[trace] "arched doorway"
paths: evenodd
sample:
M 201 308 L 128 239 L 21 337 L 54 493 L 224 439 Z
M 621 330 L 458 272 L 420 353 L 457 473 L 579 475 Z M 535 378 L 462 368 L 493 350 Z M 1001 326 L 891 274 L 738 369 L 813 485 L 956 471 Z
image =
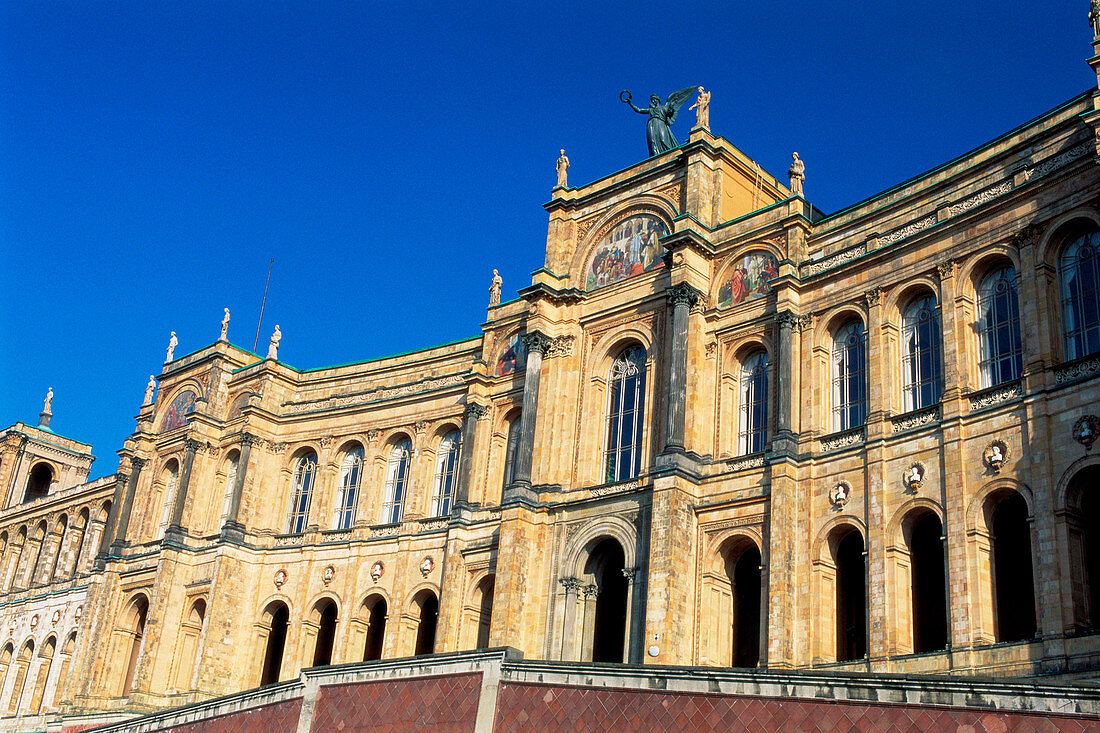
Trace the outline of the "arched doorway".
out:
M 1036 617 L 1029 518 L 1027 504 L 1023 497 L 1015 491 L 1004 491 L 990 496 L 986 502 L 986 515 L 989 526 L 993 568 L 996 640 L 1000 642 L 1024 641 L 1034 637 L 1036 630 Z
M 388 609 L 386 599 L 379 595 L 374 595 L 369 597 L 364 601 L 364 605 L 367 609 L 367 626 L 363 657 L 364 661 L 378 660 L 382 658 Z
M 761 579 L 761 554 L 754 544 L 748 543 L 736 555 L 732 553 L 726 556 L 726 571 L 731 583 L 733 606 L 733 644 L 731 665 L 735 667 L 755 667 L 759 664 L 760 630 Z
M 1067 488 L 1066 497 L 1066 523 L 1071 575 L 1075 626 L 1079 631 L 1092 632 L 1100 629 L 1100 490 L 1100 466 L 1088 466 L 1073 476 Z
M 191 681 L 198 654 L 199 641 L 201 637 L 206 611 L 206 602 L 202 597 L 194 600 L 185 618 L 181 624 L 176 659 L 176 671 L 174 679 L 174 688 L 179 691 L 187 691 L 191 689 Z
M 942 525 L 938 516 L 930 510 L 922 510 L 907 517 L 904 527 L 910 560 L 911 576 L 913 647 L 916 654 L 936 651 L 946 648 L 948 640 L 946 587 L 945 580 L 945 557 L 942 533 Z
M 262 686 L 278 682 L 280 678 L 289 620 L 289 610 L 285 604 L 277 601 L 271 604 L 265 609 L 260 626 L 261 637 L 264 642 L 264 655 L 262 663 L 260 685 Z
M 318 603 L 314 608 L 314 616 L 318 625 L 316 641 L 314 650 L 312 666 L 326 666 L 331 664 L 335 639 L 337 622 L 337 607 L 334 601 L 327 599 Z
M 28 639 L 23 646 L 16 660 L 14 669 L 15 677 L 12 684 L 8 708 L 9 715 L 17 715 L 29 672 L 29 669 L 34 657 L 35 644 L 33 640 Z
M 837 646 L 836 657 L 838 661 L 849 661 L 861 659 L 867 654 L 866 585 L 863 536 L 853 528 L 847 528 L 834 536 L 833 555 L 836 568 L 836 636 Z
M 592 618 L 591 651 L 591 660 L 595 662 L 624 662 L 628 587 L 624 572 L 624 554 L 621 545 L 613 539 L 605 538 L 592 548 L 584 572 L 594 580 L 594 587 L 589 587 L 588 594 L 596 596 L 588 612 Z
M 475 592 L 477 613 L 476 622 L 476 649 L 482 649 L 488 648 L 489 644 L 491 624 L 491 619 L 495 587 L 495 575 L 488 575 L 478 583 Z
M 33 466 L 29 474 L 23 501 L 28 502 L 46 496 L 53 481 L 53 472 L 50 466 L 45 463 L 39 463 Z
M 121 696 L 126 696 L 130 694 L 136 673 L 138 660 L 143 639 L 148 609 L 148 599 L 143 595 L 139 595 L 131 602 L 121 630 L 124 650 L 125 654 L 123 658 L 124 670 L 120 692 Z
M 439 606 L 438 599 L 431 590 L 423 590 L 414 597 L 414 605 L 417 610 L 418 620 L 414 655 L 419 656 L 434 653 Z

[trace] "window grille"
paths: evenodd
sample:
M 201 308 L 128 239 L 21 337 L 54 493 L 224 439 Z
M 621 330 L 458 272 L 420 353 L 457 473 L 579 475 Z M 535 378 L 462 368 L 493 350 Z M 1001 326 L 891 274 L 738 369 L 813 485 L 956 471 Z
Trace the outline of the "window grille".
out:
M 342 460 L 338 483 L 338 494 L 333 525 L 335 529 L 350 529 L 355 520 L 357 504 L 364 462 L 364 450 L 360 447 L 356 447 L 345 452 Z
M 609 377 L 609 390 L 610 396 L 608 413 L 607 446 L 605 452 L 605 482 L 611 482 L 628 480 L 637 476 L 640 472 L 645 391 L 646 349 L 637 345 L 628 348 L 613 362 Z
M 1022 371 L 1022 350 L 1019 325 L 1017 274 L 1013 266 L 1003 266 L 984 276 L 978 290 L 978 329 L 980 344 L 980 374 L 982 387 L 989 387 L 1017 379 Z
M 865 331 L 861 321 L 852 321 L 839 330 L 834 337 L 832 355 L 833 431 L 847 430 L 864 425 L 866 418 L 866 346 Z
M 432 516 L 449 516 L 451 509 L 457 477 L 461 442 L 461 434 L 456 430 L 443 437 L 440 442 L 437 454 L 432 507 Z
M 769 363 L 767 353 L 762 350 L 749 355 L 743 363 L 741 375 L 740 396 L 740 417 L 738 443 L 741 455 L 762 451 L 766 448 L 767 436 Z
M 409 469 L 411 461 L 411 441 L 404 439 L 393 447 L 388 460 L 385 489 L 385 498 L 382 511 L 382 523 L 396 523 L 401 521 L 403 514 L 403 501 L 406 493 Z
M 317 460 L 315 454 L 310 453 L 298 459 L 292 479 L 293 486 L 288 519 L 288 533 L 296 534 L 304 532 L 307 526 L 312 490 L 316 474 Z
M 1061 256 L 1061 274 L 1064 336 L 1066 359 L 1074 359 L 1100 352 L 1100 252 L 1100 233 L 1090 233 L 1081 236 L 1068 245 Z
M 902 365 L 906 412 L 938 404 L 942 390 L 941 333 L 939 313 L 936 299 L 932 294 L 917 298 L 906 309 L 903 320 L 903 361 Z

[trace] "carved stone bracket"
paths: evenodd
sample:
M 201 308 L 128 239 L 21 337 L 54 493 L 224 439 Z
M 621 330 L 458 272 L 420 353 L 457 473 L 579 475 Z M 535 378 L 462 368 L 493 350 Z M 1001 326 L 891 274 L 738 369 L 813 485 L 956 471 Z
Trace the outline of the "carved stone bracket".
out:
M 567 335 L 554 338 L 551 342 L 545 353 L 546 359 L 573 355 L 576 337 L 572 335 Z
M 872 287 L 865 292 L 863 298 L 868 308 L 876 306 L 880 303 L 880 300 L 883 289 L 880 287 Z

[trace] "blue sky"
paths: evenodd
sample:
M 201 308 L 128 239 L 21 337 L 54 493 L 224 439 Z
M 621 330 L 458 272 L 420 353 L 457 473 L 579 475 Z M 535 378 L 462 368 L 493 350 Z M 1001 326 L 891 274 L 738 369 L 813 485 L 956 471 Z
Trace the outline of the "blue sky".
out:
M 53 429 L 94 445 L 93 477 L 113 472 L 123 438 L 132 430 L 148 376 L 159 371 L 172 329 L 184 355 L 217 339 L 223 306 L 232 310 L 231 341 L 252 347 L 268 261 L 275 260 L 260 349 L 278 322 L 283 333 L 280 357 L 298 369 L 351 362 L 480 334 L 492 267 L 501 270 L 507 300 L 543 262 L 548 201 L 559 147 L 567 149 L 574 186 L 634 164 L 647 155 L 643 120 L 616 100 L 621 88 L 642 99 L 699 83 L 712 91 L 711 127 L 783 180 L 793 149 L 807 162 L 806 197 L 829 214 L 970 150 L 1093 86 L 1086 2 L 1028 3 L 891 2 L 887 3 L 559 3 L 193 2 L 32 1 L 0 3 L 0 420 L 35 422 L 47 387 L 55 390 Z M 673 131 L 682 142 L 694 116 L 689 112 Z

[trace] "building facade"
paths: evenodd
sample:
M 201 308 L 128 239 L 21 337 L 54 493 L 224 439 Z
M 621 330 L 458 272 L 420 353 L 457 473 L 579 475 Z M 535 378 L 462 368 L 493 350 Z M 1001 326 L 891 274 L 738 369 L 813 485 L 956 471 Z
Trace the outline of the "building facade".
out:
M 531 660 L 1002 675 L 1086 674 L 1100 666 L 1100 458 L 1090 451 L 1100 426 L 1100 179 L 1095 88 L 952 162 L 827 217 L 724 139 L 697 125 L 684 145 L 592 183 L 552 191 L 545 262 L 517 300 L 491 306 L 478 337 L 395 357 L 304 371 L 220 341 L 164 364 L 156 396 L 143 406 L 114 476 L 92 483 L 40 488 L 48 463 L 51 478 L 71 469 L 25 447 L 58 444 L 53 435 L 19 424 L 6 433 L 0 480 L 10 499 L 0 518 L 3 578 L 0 712 L 152 711 L 296 677 L 304 667 L 500 646 L 514 647 Z M 49 639 L 37 627 L 60 610 Z

